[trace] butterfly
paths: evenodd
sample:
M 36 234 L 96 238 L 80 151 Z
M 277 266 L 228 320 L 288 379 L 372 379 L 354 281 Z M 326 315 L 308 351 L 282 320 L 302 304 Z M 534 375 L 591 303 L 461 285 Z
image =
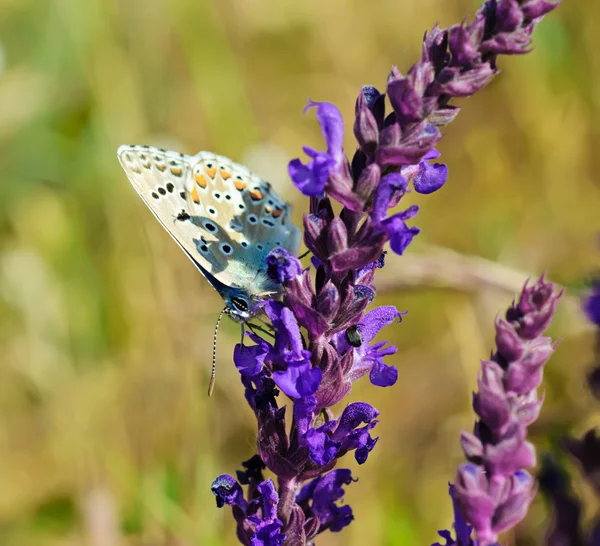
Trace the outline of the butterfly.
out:
M 280 293 L 282 288 L 267 276 L 265 259 L 271 250 L 280 247 L 297 256 L 300 240 L 300 230 L 291 222 L 289 205 L 276 195 L 270 184 L 244 166 L 222 156 L 203 151 L 193 156 L 148 146 L 124 145 L 117 149 L 118 158 L 131 184 L 155 216 L 224 300 L 225 306 L 219 318 L 225 313 L 235 321 L 244 324 L 256 314 L 257 304 Z

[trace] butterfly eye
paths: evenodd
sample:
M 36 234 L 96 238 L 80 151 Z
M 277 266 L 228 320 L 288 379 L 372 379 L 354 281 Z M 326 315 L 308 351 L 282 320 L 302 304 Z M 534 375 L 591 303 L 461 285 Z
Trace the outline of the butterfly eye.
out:
M 237 297 L 232 297 L 231 301 L 234 307 L 239 311 L 243 312 L 247 312 L 249 308 L 248 304 L 244 299 Z

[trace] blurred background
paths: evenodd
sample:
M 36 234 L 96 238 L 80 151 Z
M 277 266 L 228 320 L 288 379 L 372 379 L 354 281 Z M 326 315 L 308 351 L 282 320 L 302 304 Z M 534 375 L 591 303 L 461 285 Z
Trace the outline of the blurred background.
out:
M 472 15 L 480 3 L 472 0 L 304 0 L 0 0 L 0 545 L 5 546 L 216 546 L 237 544 L 230 510 L 217 510 L 209 487 L 216 474 L 233 472 L 255 452 L 255 425 L 230 356 L 240 328 L 227 320 L 220 331 L 216 393 L 211 400 L 205 396 L 212 350 L 212 330 L 222 302 L 133 192 L 115 157 L 116 148 L 123 143 L 151 144 L 187 153 L 208 149 L 248 164 L 294 204 L 297 223 L 308 204 L 285 175 L 288 160 L 301 154 L 301 145 L 323 146 L 315 115 L 301 115 L 307 98 L 336 102 L 347 120 L 346 149 L 353 153 L 351 122 L 358 89 L 365 83 L 383 88 L 392 63 L 404 71 L 418 58 L 422 33 L 437 22 L 448 26 Z M 473 424 L 470 400 L 479 364 L 493 346 L 493 322 L 527 278 L 543 272 L 568 289 L 550 333 L 563 341 L 545 371 L 545 407 L 531 434 L 540 454 L 553 450 L 562 433 L 579 434 L 600 421 L 600 412 L 585 387 L 584 375 L 593 358 L 593 332 L 578 310 L 582 289 L 600 264 L 597 234 L 600 228 L 600 36 L 597 31 L 600 3 L 567 1 L 536 30 L 534 52 L 524 57 L 500 59 L 501 75 L 483 92 L 466 102 L 439 147 L 451 172 L 447 185 L 435 195 L 410 197 L 423 208 L 415 222 L 423 231 L 404 257 L 390 257 L 379 278 L 379 302 L 410 310 L 404 321 L 384 333 L 400 350 L 388 360 L 399 368 L 401 378 L 393 388 L 376 389 L 365 380 L 356 384 L 351 399 L 370 401 L 380 409 L 379 444 L 364 467 L 347 460 L 359 480 L 347 488 L 346 501 L 353 507 L 356 520 L 342 532 L 319 537 L 318 545 L 429 545 L 452 520 L 446 484 L 462 461 L 458 433 Z M 540 544 L 548 522 L 548 508 L 539 497 L 524 522 L 504 540 L 504 544 Z M 577 493 L 591 500 L 591 493 L 576 479 Z M 589 504 L 584 516 L 588 520 L 596 507 Z

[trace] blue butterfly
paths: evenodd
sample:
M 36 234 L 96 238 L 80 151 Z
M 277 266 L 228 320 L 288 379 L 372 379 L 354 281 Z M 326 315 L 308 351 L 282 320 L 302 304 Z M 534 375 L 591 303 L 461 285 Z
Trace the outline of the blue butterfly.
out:
M 266 275 L 265 258 L 273 248 L 280 247 L 296 255 L 300 244 L 300 230 L 291 223 L 289 206 L 277 196 L 268 183 L 245 167 L 227 158 L 204 151 L 192 156 L 147 146 L 125 145 L 118 148 L 117 154 L 122 167 L 134 188 L 162 225 L 176 241 L 212 286 L 218 291 L 225 303 L 224 313 L 242 325 L 254 316 L 257 303 L 280 294 L 281 288 Z

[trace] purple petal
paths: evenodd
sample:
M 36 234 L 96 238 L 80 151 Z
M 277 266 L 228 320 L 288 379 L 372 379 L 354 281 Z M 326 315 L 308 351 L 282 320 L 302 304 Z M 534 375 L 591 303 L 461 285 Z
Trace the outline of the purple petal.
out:
M 288 362 L 288 368 L 284 371 L 278 371 L 273 373 L 273 378 L 278 387 L 290 398 L 297 399 L 314 394 L 318 388 L 323 374 L 319 368 L 312 368 L 310 360 L 305 359 L 297 361 Z
M 362 446 L 355 450 L 355 459 L 358 464 L 364 464 L 368 458 L 368 454 L 373 450 L 379 439 L 380 438 L 373 438 L 365 431 L 360 434 L 360 435 L 364 442 L 361 442 Z
M 236 345 L 234 351 L 234 362 L 236 367 L 242 376 L 249 377 L 257 376 L 261 372 L 264 361 L 271 347 L 265 341 L 261 340 L 258 345 L 248 346 Z
M 293 183 L 303 194 L 308 196 L 315 195 L 320 195 L 323 193 L 330 169 L 335 165 L 329 156 L 323 153 L 319 153 L 317 157 L 305 165 L 298 159 L 291 160 L 288 166 L 288 171 Z
M 359 328 L 364 345 L 370 343 L 382 328 L 394 322 L 397 319 L 400 323 L 404 313 L 400 312 L 393 306 L 381 306 L 372 310 L 365 315 L 359 324 Z
M 369 423 L 374 419 L 379 416 L 379 411 L 369 404 L 364 402 L 356 402 L 350 404 L 343 410 L 335 435 L 341 437 L 350 431 L 355 430 L 360 424 Z
M 591 322 L 599 326 L 600 326 L 600 283 L 596 283 L 592 291 L 585 299 L 583 304 L 583 308 L 586 315 Z
M 383 224 L 390 238 L 390 247 L 392 251 L 401 256 L 412 241 L 414 237 L 420 233 L 420 229 L 416 227 L 408 227 L 403 220 L 402 213 L 399 213 L 385 220 Z
M 300 357 L 303 348 L 302 339 L 297 321 L 291 310 L 286 307 L 280 302 L 270 300 L 264 305 L 264 310 L 276 330 L 275 351 L 280 357 L 284 357 L 284 353 L 291 353 L 297 357 Z
M 343 135 L 344 127 L 342 115 L 335 105 L 325 102 L 317 102 L 309 101 L 304 111 L 305 113 L 313 107 L 317 108 L 316 116 L 320 126 L 327 145 L 328 154 L 338 160 L 343 153 Z
M 326 465 L 334 459 L 338 453 L 341 446 L 340 441 L 332 440 L 329 436 L 322 428 L 316 429 L 310 429 L 305 436 L 305 440 L 308 447 L 310 459 L 318 465 Z
M 269 478 L 258 485 L 257 489 L 260 494 L 260 499 L 263 505 L 263 520 L 274 520 L 277 515 L 277 508 L 279 500 L 277 492 L 273 481 Z
M 376 386 L 386 387 L 394 385 L 398 378 L 398 369 L 394 366 L 389 366 L 380 361 L 376 361 L 374 364 L 369 376 L 371 383 Z
M 374 220 L 379 221 L 383 220 L 387 216 L 387 211 L 390 206 L 390 202 L 399 194 L 405 193 L 407 184 L 407 180 L 399 173 L 391 173 L 382 178 L 375 192 L 373 203 L 373 211 L 372 216 Z
M 213 482 L 210 489 L 216 498 L 217 507 L 223 507 L 225 504 L 230 505 L 237 505 L 244 510 L 246 509 L 246 502 L 243 496 L 243 491 L 239 483 L 230 475 L 224 474 L 217 477 Z
M 307 396 L 303 398 L 295 400 L 293 406 L 294 418 L 297 427 L 298 433 L 300 437 L 304 436 L 308 431 L 312 422 L 314 413 L 316 409 L 316 398 L 313 396 Z
M 449 493 L 452 500 L 454 515 L 454 526 L 459 544 L 466 546 L 470 544 L 470 539 L 472 528 L 466 521 L 458 508 L 454 491 L 454 486 L 449 483 Z
M 435 148 L 433 148 L 425 154 L 424 158 L 423 158 L 425 161 L 429 160 L 436 159 L 441 156 L 441 153 Z
M 432 165 L 423 162 L 420 172 L 416 174 L 413 180 L 413 186 L 418 193 L 423 194 L 429 194 L 434 192 L 441 188 L 447 180 L 448 174 L 448 169 L 446 165 L 437 163 Z
M 272 280 L 278 284 L 282 284 L 301 274 L 302 270 L 302 266 L 299 260 L 293 255 L 284 249 L 282 248 L 274 248 L 268 255 L 266 259 L 267 270 L 267 274 Z

